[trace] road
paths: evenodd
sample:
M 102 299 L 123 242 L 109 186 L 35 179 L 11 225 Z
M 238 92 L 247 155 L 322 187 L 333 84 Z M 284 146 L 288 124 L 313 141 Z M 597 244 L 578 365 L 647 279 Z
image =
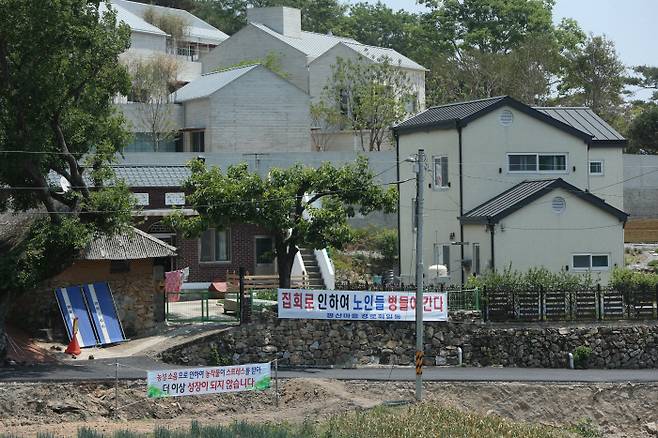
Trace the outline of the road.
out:
M 560 383 L 583 382 L 658 382 L 658 369 L 634 370 L 572 370 L 564 369 L 448 367 L 425 367 L 423 377 L 428 381 L 483 382 L 555 382 Z M 114 379 L 117 371 L 119 379 L 144 379 L 147 370 L 170 369 L 181 367 L 162 363 L 146 357 L 136 357 L 116 358 L 120 366 L 115 366 L 115 359 L 81 360 L 80 362 L 68 361 L 63 364 L 0 368 L 0 382 L 67 381 L 104 381 Z M 280 367 L 278 374 L 280 378 L 315 378 L 344 380 L 397 381 L 411 381 L 415 379 L 414 367 L 372 367 L 352 369 L 300 368 L 298 369 Z

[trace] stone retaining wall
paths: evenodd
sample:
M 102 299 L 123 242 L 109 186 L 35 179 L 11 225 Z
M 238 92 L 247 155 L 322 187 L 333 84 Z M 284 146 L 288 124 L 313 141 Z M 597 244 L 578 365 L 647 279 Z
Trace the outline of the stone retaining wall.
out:
M 579 346 L 589 346 L 593 351 L 589 365 L 593 368 L 658 368 L 658 323 L 652 322 L 582 324 L 577 326 L 561 326 L 537 323 L 512 326 L 488 323 L 468 318 L 460 322 L 425 323 L 425 360 L 427 365 L 457 364 L 457 348 L 462 347 L 464 364 L 475 366 L 500 365 L 504 366 L 561 368 L 567 366 L 567 355 Z M 219 358 L 237 363 L 261 362 L 278 358 L 281 365 L 300 366 L 320 366 L 333 365 L 345 367 L 370 364 L 412 365 L 415 349 L 415 326 L 413 322 L 365 322 L 306 320 L 278 320 L 273 312 L 264 312 L 254 316 L 257 321 L 173 349 L 163 354 L 163 359 L 168 362 L 195 365 L 208 364 Z

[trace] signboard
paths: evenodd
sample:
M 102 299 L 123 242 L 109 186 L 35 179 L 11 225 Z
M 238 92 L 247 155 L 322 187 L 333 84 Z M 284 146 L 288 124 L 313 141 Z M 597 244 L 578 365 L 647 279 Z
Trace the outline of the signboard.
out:
M 166 193 L 165 194 L 165 205 L 170 206 L 185 205 L 185 193 L 181 192 L 168 192 Z
M 415 321 L 416 300 L 415 292 L 367 291 L 343 291 L 292 289 L 279 289 L 278 298 L 278 317 L 289 319 L 317 319 L 387 321 Z M 430 292 L 423 294 L 423 321 L 447 321 L 448 317 L 447 293 Z
M 270 387 L 271 373 L 271 363 L 266 363 L 220 367 L 206 367 L 153 371 L 147 372 L 147 397 L 154 398 L 224 393 L 260 390 L 264 390 Z

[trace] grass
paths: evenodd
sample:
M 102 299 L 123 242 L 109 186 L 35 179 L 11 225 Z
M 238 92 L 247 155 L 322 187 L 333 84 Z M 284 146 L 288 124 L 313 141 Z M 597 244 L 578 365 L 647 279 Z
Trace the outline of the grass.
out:
M 584 422 L 567 431 L 551 427 L 517 423 L 495 416 L 485 416 L 427 403 L 423 403 L 407 407 L 381 407 L 367 411 L 337 415 L 325 422 L 316 424 L 306 423 L 300 425 L 278 424 L 253 424 L 242 422 L 237 422 L 227 425 L 203 426 L 194 421 L 188 430 L 174 430 L 158 427 L 153 434 L 146 435 L 123 431 L 108 436 L 89 429 L 83 428 L 78 431 L 78 438 L 222 438 L 226 437 L 255 438 L 373 438 L 458 437 L 496 438 L 501 437 L 536 438 L 579 436 L 596 437 L 596 429 L 588 422 Z M 53 435 L 40 435 L 41 438 L 51 438 Z M 1 434 L 0 438 L 10 438 Z

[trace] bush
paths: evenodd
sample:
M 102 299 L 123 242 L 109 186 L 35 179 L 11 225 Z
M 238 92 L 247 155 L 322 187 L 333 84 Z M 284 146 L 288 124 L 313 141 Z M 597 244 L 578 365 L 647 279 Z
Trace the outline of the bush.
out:
M 592 353 L 592 348 L 585 346 L 580 346 L 575 349 L 573 354 L 574 358 L 574 367 L 580 369 L 584 369 L 588 368 L 589 363 L 589 359 Z
M 549 270 L 543 267 L 530 269 L 526 272 L 512 270 L 511 265 L 501 272 L 497 271 L 490 271 L 478 277 L 469 277 L 467 284 L 467 288 L 483 288 L 505 290 L 510 292 L 514 292 L 532 290 L 538 290 L 542 287 L 547 290 L 553 290 L 576 291 L 588 289 L 594 287 L 594 282 L 590 275 L 574 274 L 563 271 L 556 273 Z
M 653 289 L 658 286 L 658 274 L 654 273 L 645 273 L 622 268 L 615 268 L 612 272 L 610 283 L 612 287 L 618 290 L 623 291 L 642 289 L 647 289 L 645 288 Z
M 228 366 L 233 365 L 233 361 L 229 358 L 225 356 L 220 352 L 219 348 L 215 345 L 210 347 L 209 357 L 207 359 L 209 365 L 214 366 Z

